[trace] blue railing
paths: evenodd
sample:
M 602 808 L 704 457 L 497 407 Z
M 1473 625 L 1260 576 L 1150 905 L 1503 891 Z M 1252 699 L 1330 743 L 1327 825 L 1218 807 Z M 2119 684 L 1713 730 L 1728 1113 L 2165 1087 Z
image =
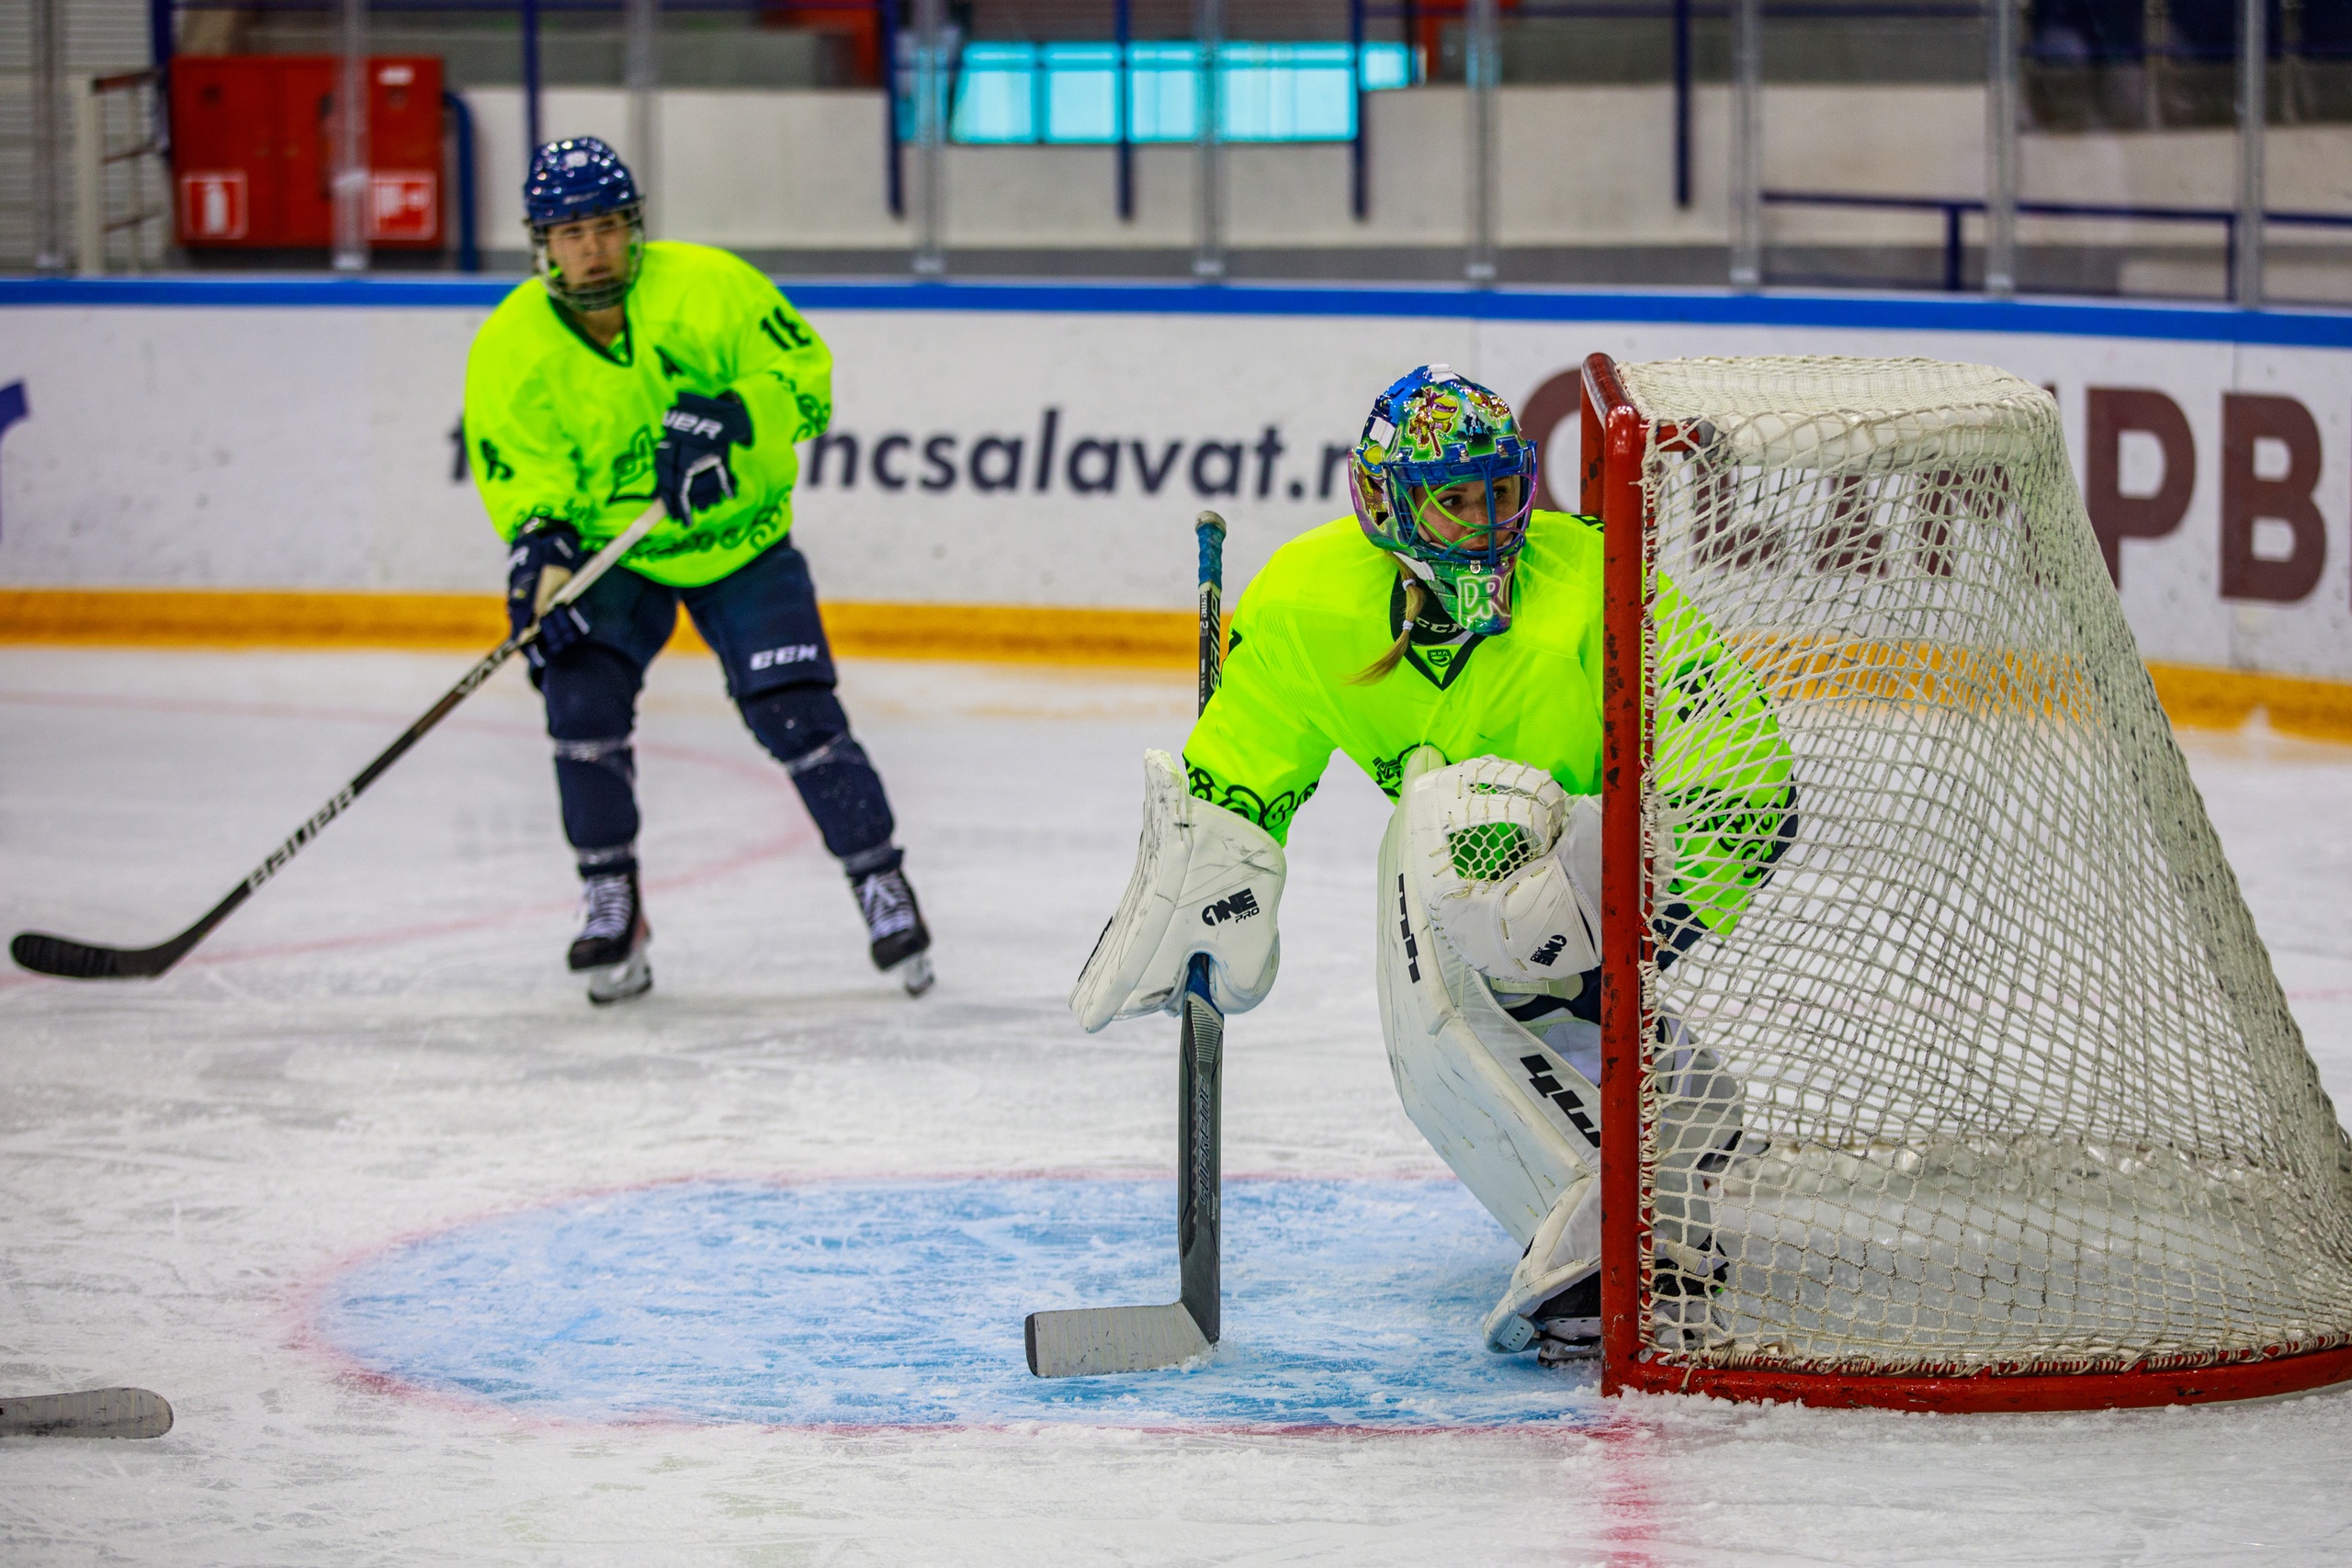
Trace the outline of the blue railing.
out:
M 1951 293 L 1963 289 L 1963 216 L 1984 213 L 1988 204 L 1982 198 L 1897 196 L 1765 190 L 1760 197 L 1767 204 L 1828 208 L 1941 212 L 1943 219 L 1942 288 Z M 2019 200 L 2015 209 L 2020 216 L 2219 225 L 2226 261 L 2223 298 L 2234 298 L 2237 212 L 2233 209 Z M 2270 209 L 2263 214 L 2266 226 L 2352 229 L 2352 214 Z

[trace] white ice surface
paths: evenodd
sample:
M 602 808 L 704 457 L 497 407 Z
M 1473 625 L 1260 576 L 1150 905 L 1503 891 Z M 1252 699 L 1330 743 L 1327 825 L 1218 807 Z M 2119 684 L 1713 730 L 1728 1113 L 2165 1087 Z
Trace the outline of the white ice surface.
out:
M 166 1393 L 181 1424 L 152 1444 L 0 1441 L 0 1562 L 343 1563 L 2304 1563 L 2352 1558 L 2352 1397 L 2090 1416 L 1956 1418 L 1755 1409 L 1654 1397 L 1603 1407 L 1578 1376 L 1561 1379 L 1584 1431 L 1282 1436 L 1047 1425 L 852 1434 L 738 1426 L 566 1426 L 386 1390 L 322 1349 L 309 1325 L 314 1291 L 350 1258 L 488 1212 L 673 1177 L 1168 1169 L 1174 1079 L 1163 1029 L 1079 1034 L 1060 998 L 1127 872 L 1144 747 L 1182 739 L 1188 680 L 853 660 L 843 696 L 894 793 L 944 977 L 912 1004 L 869 971 L 850 901 L 785 780 L 741 728 L 708 661 L 672 657 L 655 671 L 639 736 L 658 990 L 641 1004 L 592 1011 L 560 963 L 573 897 L 535 702 L 518 675 L 501 676 L 172 976 L 106 987 L 0 976 L 0 1393 L 135 1382 Z M 239 655 L 0 649 L 0 932 L 33 926 L 116 942 L 158 941 L 206 907 L 455 676 L 453 656 Z M 1381 1177 L 1441 1169 L 1395 1104 L 1370 994 L 1369 874 L 1385 804 L 1341 761 L 1294 833 L 1283 979 L 1269 1004 L 1232 1025 L 1226 1136 L 1229 1171 Z M 2193 764 L 2332 1091 L 2352 1106 L 2352 750 L 2249 735 L 2188 739 Z

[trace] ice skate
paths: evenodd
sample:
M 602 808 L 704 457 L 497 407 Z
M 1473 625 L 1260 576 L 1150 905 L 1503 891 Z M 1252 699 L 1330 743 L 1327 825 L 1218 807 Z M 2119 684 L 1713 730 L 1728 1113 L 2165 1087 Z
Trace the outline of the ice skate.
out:
M 1600 1353 L 1600 1272 L 1596 1269 L 1540 1305 L 1530 1314 L 1536 1331 L 1534 1346 L 1540 1361 L 1548 1365 L 1589 1359 Z
M 876 968 L 898 978 L 910 996 L 920 996 L 931 988 L 935 977 L 926 953 L 932 942 L 914 897 L 901 869 L 894 868 L 860 878 L 853 886 L 869 931 L 871 957 Z
M 650 934 L 639 895 L 635 872 L 588 878 L 583 888 L 582 927 L 571 946 L 567 961 L 571 971 L 588 974 L 588 999 L 599 1006 L 639 997 L 651 987 L 652 980 L 646 951 Z

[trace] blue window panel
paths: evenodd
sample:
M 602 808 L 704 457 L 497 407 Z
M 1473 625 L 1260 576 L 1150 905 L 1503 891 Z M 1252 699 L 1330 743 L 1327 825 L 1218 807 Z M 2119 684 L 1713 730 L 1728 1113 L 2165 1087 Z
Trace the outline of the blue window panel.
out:
M 1351 80 L 1349 46 L 1342 43 L 1236 43 L 1220 50 L 1218 63 L 1222 90 L 1220 130 L 1224 139 L 1235 141 L 1334 141 L 1350 139 L 1354 133 L 1354 96 Z
M 1042 51 L 1046 108 L 1043 140 L 1058 143 L 1104 143 L 1118 140 L 1118 46 L 1114 44 L 1046 44 Z
M 962 51 L 954 109 L 948 127 L 951 141 L 980 144 L 1029 143 L 1038 140 L 1036 104 L 1036 47 L 1028 43 L 968 43 Z
M 967 43 L 958 53 L 948 132 L 952 141 L 972 144 L 1104 144 L 1119 139 L 1119 56 L 1117 44 L 990 42 Z M 1414 78 L 1415 52 L 1401 43 L 1367 43 L 1351 62 L 1350 46 L 1342 42 L 1232 43 L 1219 51 L 1220 135 L 1237 143 L 1348 141 L 1356 133 L 1356 96 L 1351 74 L 1366 91 L 1408 86 Z M 1129 135 L 1136 142 L 1190 142 L 1199 135 L 1201 51 L 1190 41 L 1153 41 L 1128 45 L 1126 115 Z M 913 136 L 912 72 L 902 69 L 899 109 L 902 136 Z
M 1187 142 L 1196 139 L 1199 123 L 1199 48 L 1190 42 L 1170 43 L 1134 43 L 1129 46 L 1131 139 L 1137 142 Z
M 1361 58 L 1362 82 L 1365 90 L 1385 90 L 1411 86 L 1413 77 L 1412 67 L 1414 51 L 1401 42 L 1365 43 Z

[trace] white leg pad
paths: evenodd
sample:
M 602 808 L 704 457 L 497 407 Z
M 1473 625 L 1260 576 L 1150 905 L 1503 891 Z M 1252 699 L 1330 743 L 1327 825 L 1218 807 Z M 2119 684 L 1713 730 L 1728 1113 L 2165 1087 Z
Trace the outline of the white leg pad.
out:
M 1598 1173 L 1598 1095 L 1587 1075 L 1575 1069 L 1560 1048 L 1532 1033 L 1502 1010 L 1485 980 L 1437 939 L 1405 864 L 1406 812 L 1400 806 L 1383 842 L 1377 894 L 1377 987 L 1392 1070 L 1404 1108 L 1419 1130 L 1494 1217 L 1522 1245 L 1532 1243 L 1570 1186 Z M 1426 748 L 1407 764 L 1406 784 L 1441 758 Z

